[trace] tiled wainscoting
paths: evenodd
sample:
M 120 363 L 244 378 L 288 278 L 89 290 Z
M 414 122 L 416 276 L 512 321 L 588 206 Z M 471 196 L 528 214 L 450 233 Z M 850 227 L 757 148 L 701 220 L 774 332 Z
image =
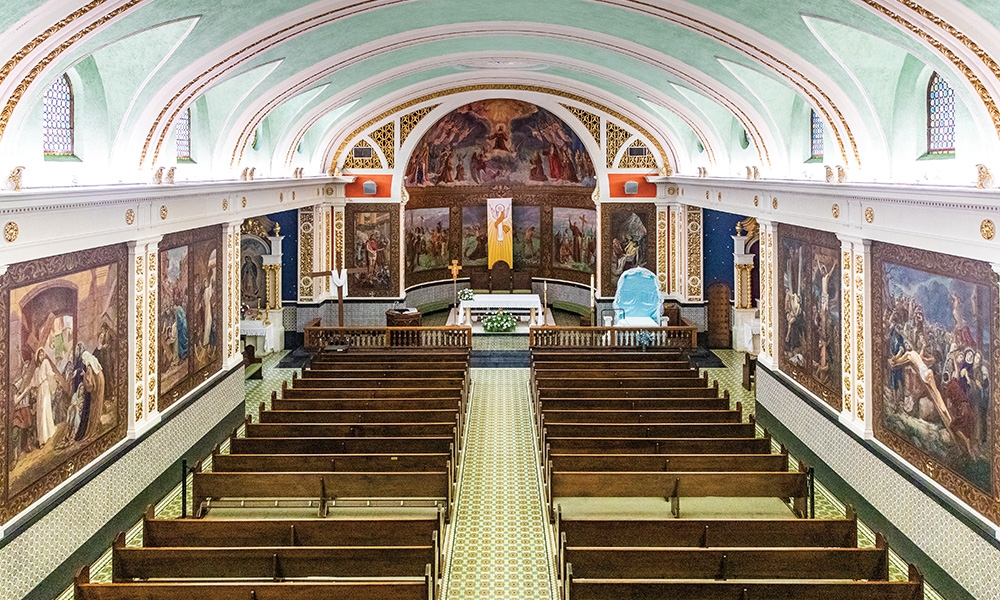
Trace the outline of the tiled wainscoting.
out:
M 947 579 L 933 582 L 943 596 L 949 598 L 967 598 L 969 594 L 979 600 L 1000 600 L 1000 554 L 994 546 L 933 498 L 917 489 L 909 476 L 902 474 L 878 457 L 853 435 L 808 404 L 774 375 L 761 368 L 757 372 L 757 414 L 766 411 L 803 444 L 838 477 L 857 494 L 859 516 L 874 528 L 880 529 L 878 521 L 883 516 L 900 534 L 886 531 L 891 546 L 905 556 L 910 542 L 929 559 L 928 564 L 920 564 L 920 556 L 907 556 L 927 575 L 938 567 L 955 581 L 950 586 Z M 879 514 L 865 514 L 864 501 Z M 957 588 L 954 583 L 965 588 L 968 594 Z

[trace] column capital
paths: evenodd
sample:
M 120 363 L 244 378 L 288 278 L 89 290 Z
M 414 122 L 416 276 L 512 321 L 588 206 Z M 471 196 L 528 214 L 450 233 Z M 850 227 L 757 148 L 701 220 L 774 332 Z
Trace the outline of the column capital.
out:
M 130 251 L 140 246 L 157 245 L 162 240 L 163 236 L 161 235 L 154 235 L 140 238 L 128 241 L 127 245 Z

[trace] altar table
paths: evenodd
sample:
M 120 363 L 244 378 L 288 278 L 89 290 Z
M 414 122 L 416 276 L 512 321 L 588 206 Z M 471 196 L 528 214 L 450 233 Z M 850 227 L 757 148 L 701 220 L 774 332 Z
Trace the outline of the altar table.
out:
M 280 340 L 278 338 L 279 333 L 278 329 L 273 322 L 265 325 L 262 320 L 240 320 L 240 333 L 241 337 L 245 338 L 245 344 L 254 345 L 257 355 L 263 355 L 272 352 L 281 348 Z
M 539 317 L 543 315 L 541 300 L 537 294 L 475 294 L 473 300 L 464 300 L 460 302 L 459 310 L 462 317 L 463 324 L 471 326 L 471 318 L 473 313 L 480 314 L 493 313 L 501 309 L 505 312 L 515 315 L 528 315 L 530 324 L 535 325 L 539 323 Z

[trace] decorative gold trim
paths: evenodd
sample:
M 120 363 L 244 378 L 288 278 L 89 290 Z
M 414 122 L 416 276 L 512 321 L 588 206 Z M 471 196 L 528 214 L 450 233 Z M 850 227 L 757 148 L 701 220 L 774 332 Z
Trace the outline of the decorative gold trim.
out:
M 700 301 L 703 295 L 702 278 L 702 239 L 703 235 L 702 220 L 702 208 L 689 206 L 685 208 L 686 216 L 688 242 L 687 246 L 687 291 L 688 301 Z
M 161 220 L 166 220 L 168 213 L 168 209 L 166 205 L 161 205 L 159 213 L 160 215 Z
M 345 169 L 380 169 L 384 168 L 380 158 L 366 139 L 361 139 L 355 144 L 354 148 L 372 148 L 371 157 L 366 159 L 359 159 L 355 158 L 352 151 L 345 160 L 343 167 Z M 331 192 L 326 195 L 332 195 Z
M 10 243 L 14 242 L 17 238 L 19 234 L 19 228 L 16 222 L 10 221 L 5 224 L 4 229 L 4 237 L 6 241 Z
M 369 137 L 382 151 L 386 159 L 386 168 L 390 169 L 394 168 L 395 130 L 395 121 L 391 121 L 372 132 Z
M 13 112 L 27 90 L 37 77 L 59 56 L 74 44 L 95 30 L 143 1 L 144 0 L 130 0 L 123 5 L 94 21 L 60 44 L 43 58 L 29 71 L 27 76 L 13 89 L 4 108 L 0 112 L 0 140 L 2 138 Z M 95 0 L 89 4 L 65 17 L 20 49 L 0 70 L 0 83 L 4 80 L 22 60 L 44 41 L 63 28 L 105 2 L 107 0 Z
M 590 133 L 597 144 L 600 145 L 600 141 L 601 127 L 600 123 L 601 117 L 581 108 L 575 107 L 571 105 L 560 104 L 566 109 L 574 115 L 584 126 Z
M 669 252 L 668 239 L 668 212 L 665 210 L 657 210 L 657 276 L 660 283 L 661 292 L 667 293 L 667 280 L 666 275 L 668 271 L 668 256 Z
M 993 239 L 995 235 L 996 231 L 995 225 L 993 221 L 989 219 L 986 219 L 982 221 L 980 228 L 980 232 L 983 238 L 988 241 Z
M 656 169 L 656 162 L 651 151 L 648 151 L 648 147 L 638 138 L 634 138 L 634 140 L 629 146 L 629 148 L 643 148 L 647 149 L 647 153 L 643 156 L 630 156 L 626 150 L 619 162 L 618 168 L 623 169 Z
M 241 200 L 241 204 L 242 208 L 246 208 L 247 206 L 247 199 L 244 195 Z
M 411 112 L 399 118 L 400 126 L 400 140 L 399 145 L 402 147 L 406 139 L 424 117 L 440 104 L 435 104 Z
M 131 208 L 126 210 L 125 215 L 125 221 L 127 225 L 133 225 L 135 221 L 135 211 Z
M 753 203 L 755 207 L 759 206 L 759 196 L 755 195 L 753 201 Z
M 874 210 L 870 207 L 866 207 L 864 211 L 864 219 L 868 224 L 872 224 L 874 220 L 875 216 Z
M 777 210 L 778 206 L 778 199 L 775 197 L 773 197 L 771 202 L 772 208 L 773 210 Z
M 840 213 L 840 209 L 839 204 L 835 203 L 831 206 L 831 211 L 832 215 L 835 219 L 839 219 Z

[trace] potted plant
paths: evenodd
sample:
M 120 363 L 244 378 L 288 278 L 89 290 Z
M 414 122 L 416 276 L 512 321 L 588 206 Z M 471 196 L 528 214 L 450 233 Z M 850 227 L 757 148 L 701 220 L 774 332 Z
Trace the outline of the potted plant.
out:
M 487 315 L 482 320 L 483 330 L 490 333 L 504 333 L 514 331 L 518 322 L 515 317 L 509 313 L 506 313 L 501 310 L 496 313 Z

